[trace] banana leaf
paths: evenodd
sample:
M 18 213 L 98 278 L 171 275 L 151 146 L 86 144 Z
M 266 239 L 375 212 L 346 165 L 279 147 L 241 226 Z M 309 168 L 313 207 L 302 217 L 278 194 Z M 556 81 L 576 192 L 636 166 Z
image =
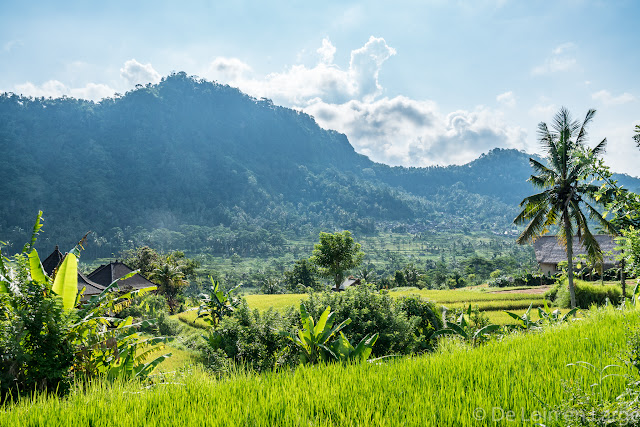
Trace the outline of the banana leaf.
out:
M 73 308 L 76 300 L 76 296 L 78 291 L 77 286 L 77 258 L 73 253 L 68 253 L 59 268 L 54 280 L 52 291 L 62 297 L 64 310 L 69 310 Z

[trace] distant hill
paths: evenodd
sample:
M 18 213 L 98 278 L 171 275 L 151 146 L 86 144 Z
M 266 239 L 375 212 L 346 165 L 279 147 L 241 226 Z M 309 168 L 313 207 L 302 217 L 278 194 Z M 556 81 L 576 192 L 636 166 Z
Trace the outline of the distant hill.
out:
M 87 230 L 92 230 L 96 256 L 143 241 L 145 236 L 160 229 L 169 240 L 173 231 L 186 235 L 184 245 L 193 250 L 212 250 L 225 246 L 224 236 L 233 233 L 238 252 L 266 253 L 281 249 L 283 237 L 308 235 L 322 229 L 346 228 L 365 233 L 400 224 L 422 230 L 467 227 L 500 231 L 509 228 L 519 201 L 533 189 L 526 180 L 531 173 L 527 154 L 513 150 L 496 149 L 464 166 L 417 168 L 391 167 L 373 162 L 354 151 L 345 135 L 320 128 L 308 114 L 275 105 L 267 99 L 255 99 L 234 88 L 192 78 L 181 72 L 165 78 L 157 85 L 140 86 L 122 96 L 95 103 L 71 98 L 35 99 L 5 93 L 0 98 L 0 200 L 0 240 L 22 244 L 39 208 L 45 212 L 46 224 L 43 244 L 73 245 Z M 640 188 L 639 180 L 625 177 L 627 187 Z

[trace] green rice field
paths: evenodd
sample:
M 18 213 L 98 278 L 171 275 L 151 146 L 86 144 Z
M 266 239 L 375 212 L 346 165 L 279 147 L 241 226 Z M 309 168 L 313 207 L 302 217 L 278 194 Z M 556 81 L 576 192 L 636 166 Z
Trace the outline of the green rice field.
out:
M 448 340 L 436 353 L 360 365 L 301 366 L 293 371 L 270 372 L 259 375 L 240 371 L 217 378 L 195 367 L 163 383 L 145 387 L 139 384 L 95 382 L 85 391 L 78 389 L 64 399 L 39 394 L 11 406 L 4 406 L 0 414 L 0 425 L 7 426 L 210 426 L 397 426 L 401 425 L 420 426 L 535 425 L 557 425 L 560 417 L 553 409 L 564 398 L 562 381 L 588 388 L 597 379 L 586 370 L 566 365 L 579 361 L 586 361 L 600 368 L 612 363 L 620 364 L 619 356 L 624 352 L 627 329 L 640 324 L 640 310 L 621 311 L 609 308 L 590 311 L 584 319 L 548 328 L 539 333 L 513 334 L 474 349 L 455 340 Z M 624 390 L 624 380 L 618 377 L 604 379 L 601 390 L 603 398 L 612 399 Z M 617 373 L 629 373 L 620 367 Z
M 507 293 L 500 293 L 504 290 L 489 288 L 483 288 L 451 290 L 421 290 L 412 288 L 389 292 L 390 296 L 397 297 L 412 295 L 418 295 L 425 299 L 433 301 L 438 305 L 444 305 L 448 309 L 467 308 L 471 303 L 472 307 L 477 307 L 488 315 L 490 322 L 498 324 L 511 324 L 515 321 L 503 311 L 524 312 L 531 304 L 535 308 L 544 306 L 544 293 L 534 293 L 528 288 L 511 290 Z M 244 297 L 250 307 L 263 311 L 272 308 L 280 310 L 297 305 L 306 298 L 308 294 L 276 294 L 272 295 L 255 294 Z M 176 315 L 181 321 L 195 326 L 208 327 L 208 325 L 200 319 L 196 320 L 197 312 L 192 310 Z M 537 309 L 532 318 L 538 319 Z

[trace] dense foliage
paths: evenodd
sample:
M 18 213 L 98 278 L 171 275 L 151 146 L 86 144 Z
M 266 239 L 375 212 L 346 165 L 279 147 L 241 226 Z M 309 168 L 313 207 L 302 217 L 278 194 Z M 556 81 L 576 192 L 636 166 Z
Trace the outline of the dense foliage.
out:
M 314 318 L 319 318 L 328 305 L 332 308 L 338 323 L 350 318 L 352 322 L 343 329 L 344 333 L 353 341 L 357 343 L 364 338 L 379 332 L 379 337 L 373 349 L 373 356 L 411 354 L 431 347 L 430 336 L 432 331 L 439 328 L 437 311 L 433 303 L 426 302 L 422 303 L 412 300 L 395 300 L 387 293 L 374 291 L 366 285 L 352 286 L 343 292 L 327 292 L 310 294 L 305 304 L 310 315 Z
M 152 287 L 126 292 L 117 292 L 118 280 L 107 286 L 103 292 L 80 303 L 84 291 L 78 289 L 77 258 L 82 241 L 63 258 L 51 277 L 46 274 L 34 245 L 42 226 L 42 212 L 40 212 L 33 229 L 31 241 L 24 246 L 23 251 L 10 259 L 0 255 L 0 393 L 0 400 L 11 399 L 37 390 L 65 394 L 72 380 L 85 381 L 101 376 L 112 380 L 118 378 L 144 378 L 170 354 L 163 355 L 147 360 L 152 352 L 159 349 L 158 345 L 166 343 L 168 338 L 143 336 L 138 330 L 150 327 L 150 321 L 134 322 L 132 317 L 118 318 L 112 317 L 129 304 L 130 300 L 156 289 Z M 123 276 L 124 280 L 136 272 Z

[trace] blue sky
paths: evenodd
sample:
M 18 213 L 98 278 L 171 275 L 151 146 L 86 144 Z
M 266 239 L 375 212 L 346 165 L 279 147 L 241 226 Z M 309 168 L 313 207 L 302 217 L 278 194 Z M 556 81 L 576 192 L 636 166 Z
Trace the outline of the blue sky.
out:
M 550 122 L 560 106 L 567 106 L 578 119 L 591 107 L 599 110 L 590 128 L 592 144 L 608 137 L 607 161 L 615 170 L 640 176 L 640 153 L 631 140 L 634 124 L 640 124 L 640 33 L 637 29 L 640 1 L 514 1 L 504 0 L 391 2 L 191 1 L 26 2 L 6 0 L 0 3 L 0 90 L 35 96 L 73 96 L 96 100 L 132 89 L 136 83 L 156 82 L 174 70 L 233 85 L 254 96 L 272 98 L 276 104 L 301 109 L 313 115 L 321 126 L 345 132 L 356 150 L 382 163 L 411 166 L 464 163 L 497 146 L 537 152 L 536 129 L 540 121 Z

